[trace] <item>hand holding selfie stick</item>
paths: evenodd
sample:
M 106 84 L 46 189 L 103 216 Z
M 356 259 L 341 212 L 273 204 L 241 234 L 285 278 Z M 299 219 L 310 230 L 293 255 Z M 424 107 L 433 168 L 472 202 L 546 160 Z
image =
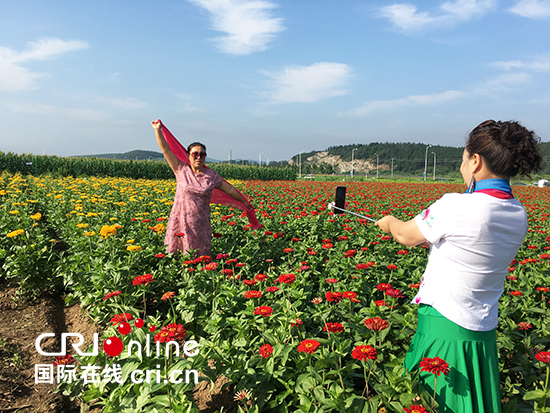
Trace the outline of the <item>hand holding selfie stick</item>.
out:
M 377 220 L 368 217 L 363 215 L 358 214 L 354 212 L 344 209 L 345 203 L 346 187 L 342 186 L 338 186 L 336 189 L 335 202 L 332 202 L 327 205 L 328 209 L 331 210 L 335 209 L 343 212 L 336 212 L 341 214 L 341 213 L 345 212 L 373 222 L 377 222 Z

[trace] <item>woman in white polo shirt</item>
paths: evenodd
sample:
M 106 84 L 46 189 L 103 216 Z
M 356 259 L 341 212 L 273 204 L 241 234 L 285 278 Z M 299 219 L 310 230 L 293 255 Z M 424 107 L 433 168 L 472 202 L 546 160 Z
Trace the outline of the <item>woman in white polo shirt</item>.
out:
M 470 133 L 464 152 L 460 171 L 469 188 L 465 194 L 452 193 L 445 195 L 412 220 L 404 222 L 392 216 L 386 216 L 376 223 L 385 233 L 391 233 L 396 241 L 409 246 L 430 243 L 430 255 L 418 292 L 413 302 L 418 304 L 418 328 L 405 359 L 405 367 L 409 370 L 418 370 L 421 359 L 439 357 L 449 363 L 450 373 L 437 381 L 437 400 L 440 412 L 501 412 L 500 385 L 496 339 L 496 328 L 498 320 L 498 301 L 502 293 L 508 267 L 519 250 L 527 231 L 527 217 L 524 208 L 512 195 L 509 179 L 517 174 L 526 175 L 541 169 L 542 158 L 538 146 L 540 139 L 517 122 L 496 122 L 491 120 L 483 122 Z M 420 372 L 420 379 L 424 386 L 434 390 L 434 373 Z

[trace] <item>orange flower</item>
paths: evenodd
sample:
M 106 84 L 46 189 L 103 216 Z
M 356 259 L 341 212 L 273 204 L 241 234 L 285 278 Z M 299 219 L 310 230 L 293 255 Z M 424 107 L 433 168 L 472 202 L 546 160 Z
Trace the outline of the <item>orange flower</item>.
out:
M 162 301 L 166 301 L 173 298 L 175 296 L 175 292 L 171 291 L 172 292 L 167 292 L 162 295 L 161 299 Z

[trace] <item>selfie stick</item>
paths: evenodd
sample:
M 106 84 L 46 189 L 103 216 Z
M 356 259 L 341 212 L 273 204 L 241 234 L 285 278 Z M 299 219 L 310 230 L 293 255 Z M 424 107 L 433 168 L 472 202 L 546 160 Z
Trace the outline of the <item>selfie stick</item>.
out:
M 345 212 L 362 218 L 368 220 L 372 222 L 377 222 L 377 220 L 370 218 L 366 216 L 362 215 L 356 213 L 342 208 L 336 207 L 334 202 L 332 202 L 328 204 L 327 207 L 329 210 L 337 209 Z

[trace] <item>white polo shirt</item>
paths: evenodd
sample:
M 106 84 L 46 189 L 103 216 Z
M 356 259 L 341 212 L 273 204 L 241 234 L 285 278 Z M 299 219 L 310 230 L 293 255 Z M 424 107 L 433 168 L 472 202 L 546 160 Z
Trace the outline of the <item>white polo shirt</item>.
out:
M 431 245 L 428 263 L 418 292 L 412 303 L 431 305 L 446 318 L 467 329 L 477 331 L 489 331 L 496 327 L 498 322 L 498 301 L 503 291 L 504 282 L 509 265 L 515 257 L 527 232 L 527 217 L 524 207 L 515 199 L 500 199 L 487 194 L 474 192 L 463 194 L 453 193 L 445 195 L 416 217 L 415 220 L 421 232 Z

